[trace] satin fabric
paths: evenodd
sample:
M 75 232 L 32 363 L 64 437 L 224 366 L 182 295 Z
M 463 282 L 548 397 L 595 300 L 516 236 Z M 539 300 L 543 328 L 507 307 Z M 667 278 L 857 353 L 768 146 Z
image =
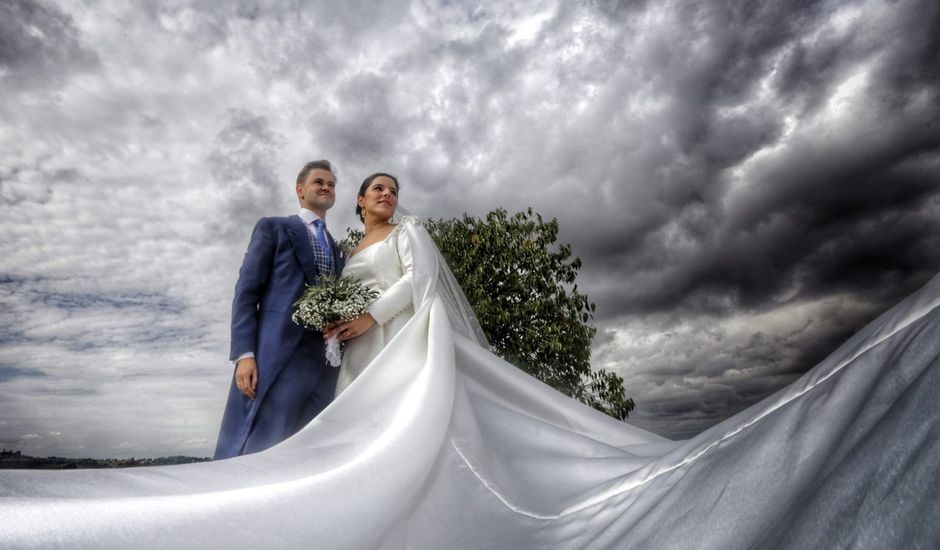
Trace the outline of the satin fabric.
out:
M 341 393 L 363 371 L 410 319 L 413 314 L 413 277 L 411 248 L 403 225 L 399 225 L 384 239 L 366 247 L 347 259 L 344 275 L 358 280 L 365 286 L 379 293 L 379 297 L 370 307 L 369 312 L 376 321 L 376 325 L 360 336 L 346 342 L 336 386 L 336 394 Z
M 432 294 L 354 383 L 304 429 L 278 446 L 256 454 L 208 463 L 122 470 L 0 471 L 0 548 L 379 548 L 383 549 L 632 548 L 934 548 L 940 544 L 940 439 L 937 402 L 940 391 L 940 277 L 924 288 L 873 322 L 795 383 L 753 407 L 687 441 L 674 442 L 605 416 L 553 391 L 454 331 L 441 300 Z

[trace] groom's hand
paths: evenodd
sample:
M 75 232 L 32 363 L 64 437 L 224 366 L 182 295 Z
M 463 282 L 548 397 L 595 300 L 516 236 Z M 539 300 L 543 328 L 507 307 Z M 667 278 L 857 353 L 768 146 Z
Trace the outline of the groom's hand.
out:
M 258 379 L 258 368 L 255 358 L 248 357 L 240 360 L 237 364 L 235 374 L 236 387 L 248 398 L 254 400 L 256 396 L 256 392 Z

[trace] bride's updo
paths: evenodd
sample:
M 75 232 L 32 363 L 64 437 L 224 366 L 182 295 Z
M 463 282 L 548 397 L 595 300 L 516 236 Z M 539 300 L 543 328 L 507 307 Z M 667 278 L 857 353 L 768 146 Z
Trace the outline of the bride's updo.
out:
M 400 191 L 400 185 L 396 177 L 388 173 L 378 172 L 380 173 L 375 173 L 365 178 L 361 185 L 357 195 L 359 197 L 364 197 L 367 189 L 374 180 L 379 177 L 386 177 L 390 179 L 395 183 L 396 189 Z M 364 221 L 364 217 L 362 211 L 362 207 L 357 204 L 356 209 L 356 215 L 360 220 Z

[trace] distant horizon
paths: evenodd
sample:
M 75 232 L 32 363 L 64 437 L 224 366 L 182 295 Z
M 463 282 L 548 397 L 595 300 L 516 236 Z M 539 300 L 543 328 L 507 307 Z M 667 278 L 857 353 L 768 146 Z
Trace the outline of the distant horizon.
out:
M 37 456 L 25 453 L 17 449 L 0 449 L 0 455 L 14 453 L 18 453 L 22 456 L 37 458 L 59 458 L 81 460 L 81 459 L 102 460 L 114 459 L 116 460 L 139 459 L 156 459 L 182 457 L 185 458 L 212 459 L 212 456 L 172 455 L 146 456 L 76 456 L 54 455 Z

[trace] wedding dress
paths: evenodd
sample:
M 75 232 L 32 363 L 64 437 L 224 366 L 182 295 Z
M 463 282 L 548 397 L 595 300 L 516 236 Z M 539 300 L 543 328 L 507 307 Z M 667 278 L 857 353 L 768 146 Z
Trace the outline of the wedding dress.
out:
M 674 442 L 610 418 L 557 393 L 489 352 L 479 339 L 472 318 L 452 303 L 433 245 L 416 223 L 402 226 L 413 253 L 412 305 L 414 312 L 335 402 L 295 436 L 264 452 L 215 462 L 124 470 L 0 471 L 0 548 L 199 548 L 562 549 L 927 548 L 940 548 L 940 360 L 940 276 L 876 320 L 789 387 L 691 439 Z
M 407 223 L 415 223 L 412 217 L 399 223 L 385 238 L 364 248 L 346 260 L 342 276 L 356 278 L 365 286 L 378 292 L 379 296 L 370 307 L 370 313 L 377 324 L 358 338 L 347 341 L 337 382 L 336 395 L 340 394 L 385 347 L 395 334 L 401 330 L 413 314 L 413 263 L 411 249 L 407 235 L 403 230 Z

